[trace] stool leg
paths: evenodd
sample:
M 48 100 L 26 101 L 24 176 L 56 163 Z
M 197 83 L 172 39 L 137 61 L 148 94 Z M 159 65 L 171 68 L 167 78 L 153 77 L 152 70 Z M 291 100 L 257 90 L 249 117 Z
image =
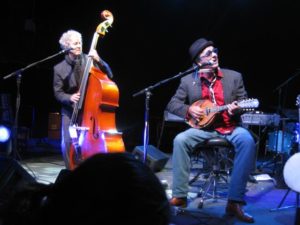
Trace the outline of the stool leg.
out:
M 204 200 L 207 194 L 210 189 L 211 186 L 214 181 L 214 175 L 212 171 L 204 185 L 204 191 L 203 189 L 200 193 L 200 201 L 198 205 L 198 208 L 202 208 L 204 203 Z
M 216 199 L 217 197 L 217 189 L 218 175 L 213 171 L 212 171 L 209 177 L 205 183 L 204 186 L 204 191 L 201 191 L 200 196 L 200 203 L 198 204 L 198 208 L 202 208 L 204 203 L 205 198 L 208 194 L 208 193 L 212 185 L 212 199 Z
M 189 185 L 190 185 L 196 181 L 202 173 L 203 172 L 199 170 L 195 176 L 189 181 Z
M 215 177 L 213 180 L 213 187 L 212 198 L 215 199 L 217 195 L 217 187 L 216 182 L 217 184 Z
M 201 192 L 200 201 L 198 205 L 198 208 L 202 208 L 204 203 L 205 197 L 207 196 L 209 191 L 212 185 L 212 199 L 214 199 L 214 200 L 218 198 L 217 189 L 217 185 L 219 180 L 222 179 L 227 183 L 227 181 L 222 175 L 222 171 L 220 171 L 220 163 L 218 155 L 219 153 L 215 148 L 214 153 L 215 157 L 214 162 L 213 169 L 210 174 L 208 179 L 207 180 L 204 185 L 204 191 Z

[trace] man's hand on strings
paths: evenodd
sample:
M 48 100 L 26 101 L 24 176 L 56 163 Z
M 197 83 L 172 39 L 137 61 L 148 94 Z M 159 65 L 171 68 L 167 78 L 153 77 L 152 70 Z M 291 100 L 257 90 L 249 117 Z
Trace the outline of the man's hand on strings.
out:
M 72 94 L 70 98 L 70 101 L 74 103 L 77 103 L 79 101 L 80 97 L 80 93 L 78 92 L 73 94 Z
M 203 116 L 204 114 L 204 110 L 200 107 L 197 105 L 191 105 L 188 110 L 189 115 L 193 117 L 194 118 L 199 118 Z
M 237 101 L 236 101 L 232 102 L 232 103 L 227 105 L 228 107 L 228 111 L 229 115 L 233 115 L 235 110 L 239 108 L 238 103 L 237 105 Z
M 100 57 L 95 49 L 91 49 L 88 55 L 89 56 L 95 61 L 98 62 L 100 62 L 101 58 Z

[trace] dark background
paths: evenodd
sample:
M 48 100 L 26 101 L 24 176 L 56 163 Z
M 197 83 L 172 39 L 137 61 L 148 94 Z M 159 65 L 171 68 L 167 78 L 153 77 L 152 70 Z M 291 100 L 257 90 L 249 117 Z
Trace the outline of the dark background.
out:
M 296 75 L 300 68 L 299 52 L 300 48 L 300 2 L 289 0 L 282 1 L 260 0 L 183 0 L 89 1 L 73 2 L 52 0 L 53 1 L 5 1 L 1 7 L 0 82 L 1 93 L 10 93 L 12 108 L 14 108 L 16 96 L 16 81 L 15 77 L 3 81 L 2 77 L 31 63 L 56 53 L 60 51 L 58 41 L 62 33 L 69 29 L 74 29 L 82 33 L 84 52 L 88 52 L 94 32 L 101 21 L 100 12 L 106 8 L 114 14 L 113 26 L 105 36 L 98 41 L 97 49 L 100 56 L 111 65 L 114 75 L 114 80 L 120 91 L 120 106 L 116 112 L 117 129 L 123 132 L 126 145 L 130 148 L 136 144 L 142 145 L 143 139 L 145 96 L 132 97 L 133 94 L 157 82 L 175 75 L 185 70 L 191 65 L 188 53 L 188 49 L 192 42 L 201 37 L 213 40 L 219 49 L 220 66 L 240 71 L 244 76 L 244 80 L 249 96 L 260 99 L 260 111 L 267 113 L 277 113 L 279 107 L 283 109 L 282 117 L 297 117 L 296 97 L 299 93 L 300 76 Z M 58 112 L 61 108 L 52 95 L 52 67 L 64 57 L 59 56 L 51 60 L 22 72 L 21 92 L 20 125 L 31 128 L 31 136 L 38 138 L 47 136 L 49 112 Z M 157 138 L 157 130 L 163 115 L 164 108 L 175 91 L 180 80 L 175 80 L 153 90 L 150 100 L 150 142 L 154 144 Z M 277 88 L 285 82 L 282 88 Z

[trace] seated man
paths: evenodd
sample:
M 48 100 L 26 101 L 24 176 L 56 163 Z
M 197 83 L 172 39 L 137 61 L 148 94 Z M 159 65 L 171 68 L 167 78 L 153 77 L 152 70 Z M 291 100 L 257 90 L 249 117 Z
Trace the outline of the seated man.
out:
M 235 149 L 235 153 L 234 164 L 229 187 L 228 198 L 226 209 L 226 213 L 232 215 L 245 222 L 254 223 L 253 217 L 243 211 L 242 207 L 245 203 L 244 197 L 246 190 L 247 181 L 254 164 L 255 158 L 255 143 L 249 131 L 242 127 L 238 126 L 239 115 L 241 111 L 237 101 L 247 98 L 247 94 L 243 82 L 241 74 L 233 70 L 223 69 L 219 68 L 218 53 L 212 42 L 202 38 L 195 41 L 190 47 L 189 52 L 195 67 L 197 65 L 199 69 L 194 72 L 183 77 L 175 94 L 171 99 L 167 106 L 168 111 L 181 117 L 187 120 L 193 128 L 188 129 L 178 134 L 175 138 L 173 144 L 173 154 L 172 158 L 173 170 L 173 182 L 172 193 L 173 197 L 170 201 L 170 205 L 183 207 L 187 207 L 187 198 L 190 167 L 190 155 L 195 149 L 196 145 L 212 137 L 224 137 L 232 143 Z M 204 100 L 214 105 L 220 106 L 227 105 L 225 110 L 215 115 L 212 120 L 207 120 L 207 111 L 198 104 L 198 100 Z

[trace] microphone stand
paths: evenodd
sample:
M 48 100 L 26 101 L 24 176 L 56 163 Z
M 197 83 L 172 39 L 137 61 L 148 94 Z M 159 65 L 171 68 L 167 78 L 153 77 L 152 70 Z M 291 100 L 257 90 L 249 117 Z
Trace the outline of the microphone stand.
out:
M 179 73 L 173 76 L 158 82 L 155 84 L 145 88 L 139 91 L 132 95 L 134 97 L 136 97 L 140 95 L 145 94 L 145 107 L 144 128 L 143 145 L 144 151 L 143 158 L 143 162 L 146 163 L 147 156 L 147 152 L 149 139 L 149 113 L 150 109 L 149 108 L 150 96 L 152 95 L 151 91 L 156 88 L 175 79 L 182 77 L 185 75 L 189 74 L 199 69 L 201 67 L 199 66 L 195 66 L 183 72 L 179 72 Z
M 296 73 L 295 73 L 285 81 L 275 88 L 273 92 L 279 91 L 278 92 L 278 105 L 277 112 L 280 116 L 282 109 L 281 104 L 281 100 L 282 88 L 285 86 L 292 80 L 299 75 L 300 75 L 300 69 L 298 69 Z
M 47 57 L 43 59 L 32 63 L 7 75 L 3 77 L 3 80 L 5 80 L 15 76 L 16 78 L 17 90 L 16 97 L 16 101 L 15 118 L 13 126 L 13 136 L 12 134 L 13 141 L 13 145 L 11 154 L 13 159 L 17 159 L 17 155 L 18 139 L 17 141 L 18 135 L 18 128 L 19 110 L 21 102 L 20 88 L 21 84 L 22 77 L 22 73 L 28 69 L 41 63 L 49 60 L 57 56 L 65 53 L 69 51 L 71 49 L 65 49 L 67 50 L 62 50 L 57 53 Z
M 276 155 L 273 159 L 273 172 L 274 174 L 278 164 L 278 163 L 276 159 L 278 157 L 279 147 L 281 147 L 282 152 L 284 148 L 284 142 L 285 122 L 285 118 L 284 118 L 282 119 L 281 120 L 281 127 L 282 131 L 281 133 L 281 138 L 280 136 L 280 127 L 275 131 L 277 134 L 275 145 L 276 149 Z M 277 113 L 281 116 L 283 113 L 282 106 L 281 102 L 282 88 L 286 86 L 289 82 L 295 78 L 300 75 L 300 69 L 298 69 L 294 74 L 278 86 L 275 88 L 273 92 L 274 92 L 278 91 L 278 104 Z M 280 137 L 281 139 L 281 146 L 279 146 L 279 139 Z M 281 160 L 282 162 L 282 159 Z

